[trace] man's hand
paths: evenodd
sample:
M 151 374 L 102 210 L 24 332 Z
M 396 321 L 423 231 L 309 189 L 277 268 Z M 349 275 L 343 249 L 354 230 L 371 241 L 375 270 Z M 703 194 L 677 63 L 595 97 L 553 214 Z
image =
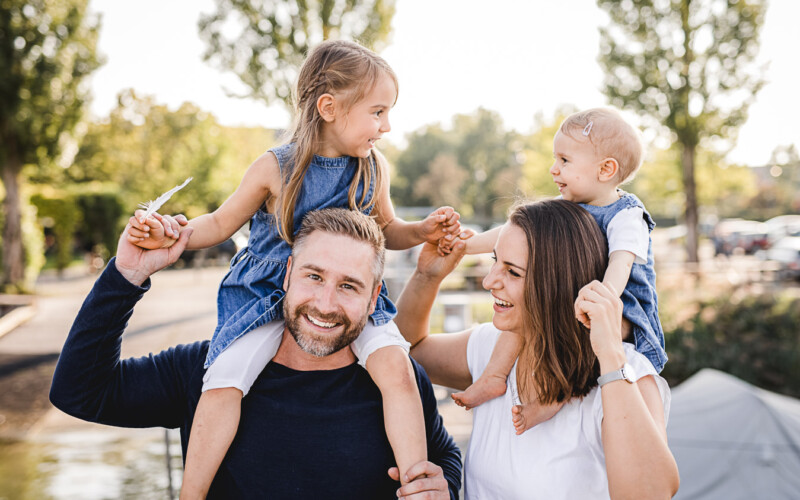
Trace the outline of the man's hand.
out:
M 437 465 L 427 461 L 422 461 L 410 467 L 406 476 L 412 480 L 400 488 L 397 492 L 398 498 L 405 500 L 449 500 L 450 496 L 447 482 L 444 477 L 442 468 Z M 390 477 L 399 482 L 399 472 L 396 466 L 388 470 Z
M 179 238 L 175 244 L 168 248 L 145 250 L 130 242 L 128 232 L 132 226 L 128 224 L 119 239 L 115 264 L 120 274 L 133 284 L 139 286 L 151 275 L 175 262 L 184 250 L 187 244 L 193 229 L 189 226 L 182 231 Z

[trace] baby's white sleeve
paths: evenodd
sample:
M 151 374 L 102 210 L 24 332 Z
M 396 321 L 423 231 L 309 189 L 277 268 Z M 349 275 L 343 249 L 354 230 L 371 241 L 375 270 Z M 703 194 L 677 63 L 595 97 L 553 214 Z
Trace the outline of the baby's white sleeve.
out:
M 609 255 L 615 251 L 622 250 L 630 252 L 635 255 L 635 263 L 640 264 L 646 264 L 647 260 L 649 244 L 649 230 L 644 217 L 643 209 L 638 207 L 634 207 L 622 210 L 616 215 L 612 219 L 608 225 L 606 237 L 607 237 L 609 249 Z
M 377 350 L 384 347 L 393 346 L 397 346 L 403 349 L 408 353 L 410 349 L 410 343 L 406 341 L 400 332 L 394 321 L 390 321 L 382 325 L 375 325 L 371 319 L 369 319 L 363 330 L 351 345 L 351 348 L 358 359 L 358 364 L 366 369 L 366 362 L 369 356 Z

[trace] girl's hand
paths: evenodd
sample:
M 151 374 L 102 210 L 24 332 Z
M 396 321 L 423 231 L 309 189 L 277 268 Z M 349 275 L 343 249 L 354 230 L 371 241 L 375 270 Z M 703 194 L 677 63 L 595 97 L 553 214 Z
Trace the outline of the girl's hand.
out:
M 175 242 L 179 236 L 180 231 L 179 227 L 188 223 L 184 215 L 179 215 L 175 217 L 169 216 L 163 216 L 157 213 L 150 216 L 145 220 L 141 219 L 145 212 L 141 210 L 137 210 L 129 220 L 129 226 L 126 232 L 126 239 L 133 244 L 141 248 L 150 250 L 171 247 Z
M 181 226 L 185 226 L 188 224 L 188 220 L 182 213 L 175 216 L 158 214 L 157 212 L 152 215 L 164 226 L 165 234 L 168 238 L 177 239 L 180 235 L 181 229 L 180 231 Z
M 577 313 L 587 316 L 590 324 L 590 336 L 592 348 L 601 364 L 606 360 L 618 359 L 621 352 L 624 361 L 624 352 L 622 346 L 622 316 L 623 306 L 618 294 L 611 285 L 604 284 L 596 280 L 582 288 L 575 305 Z
M 419 223 L 419 236 L 424 241 L 435 244 L 439 244 L 439 240 L 443 238 L 449 238 L 452 242 L 461 231 L 459 220 L 460 216 L 452 207 L 447 206 L 440 207 Z

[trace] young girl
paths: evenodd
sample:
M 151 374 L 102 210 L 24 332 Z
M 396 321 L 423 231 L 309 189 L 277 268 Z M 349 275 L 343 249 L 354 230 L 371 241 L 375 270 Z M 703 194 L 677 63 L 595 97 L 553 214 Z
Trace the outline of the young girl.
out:
M 643 150 L 637 131 L 613 109 L 597 108 L 573 114 L 565 119 L 554 139 L 554 162 L 550 172 L 564 199 L 581 204 L 595 219 L 606 236 L 609 249 L 609 261 L 603 282 L 621 293 L 624 309 L 623 316 L 630 324 L 637 350 L 646 356 L 660 373 L 666 361 L 663 331 L 659 320 L 650 234 L 655 224 L 638 197 L 618 189 L 620 185 L 630 179 L 641 166 Z M 507 377 L 519 353 L 521 342 L 517 336 L 503 331 L 495 348 L 488 366 L 479 379 L 465 391 L 452 395 L 457 404 L 470 408 L 505 393 Z M 560 403 L 548 408 L 533 404 L 514 407 L 512 417 L 518 434 L 548 418 L 560 409 Z M 474 236 L 467 241 L 467 253 L 491 253 L 500 228 Z M 576 318 L 589 328 L 589 319 L 576 308 Z M 502 310 L 507 304 L 497 302 L 495 307 Z M 553 272 L 558 272 L 558 264 L 554 263 Z
M 249 244 L 233 258 L 231 269 L 220 285 L 218 300 L 218 324 L 209 348 L 203 387 L 188 446 L 181 498 L 203 498 L 237 430 L 241 401 L 280 344 L 283 328 L 267 328 L 266 324 L 282 320 L 283 283 L 294 234 L 306 212 L 327 207 L 343 207 L 375 214 L 383 229 L 388 249 L 406 249 L 425 241 L 438 242 L 441 246 L 459 232 L 458 214 L 448 207 L 440 208 L 421 222 L 407 223 L 395 217 L 389 194 L 389 171 L 384 158 L 374 150 L 374 143 L 390 130 L 388 115 L 396 100 L 398 89 L 395 73 L 382 58 L 353 42 L 328 40 L 312 50 L 301 69 L 296 88 L 296 120 L 290 142 L 265 153 L 250 166 L 236 192 L 215 211 L 187 222 L 194 230 L 187 248 L 206 248 L 224 241 L 250 218 L 251 224 Z M 408 345 L 391 320 L 397 311 L 386 295 L 385 283 L 370 322 L 352 346 L 360 364 L 366 368 L 383 395 L 385 425 L 402 479 L 410 466 L 427 458 L 423 412 L 413 370 L 408 357 Z M 160 216 L 144 223 L 132 216 L 129 240 L 148 249 L 171 245 L 178 233 L 175 219 Z

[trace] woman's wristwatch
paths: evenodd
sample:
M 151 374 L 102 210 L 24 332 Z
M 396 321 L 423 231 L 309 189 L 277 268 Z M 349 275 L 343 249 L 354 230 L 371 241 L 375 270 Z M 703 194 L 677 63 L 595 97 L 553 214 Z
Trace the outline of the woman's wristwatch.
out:
M 606 373 L 599 376 L 597 380 L 600 387 L 611 382 L 622 379 L 631 384 L 636 381 L 636 374 L 632 366 L 626 362 L 621 369 Z

